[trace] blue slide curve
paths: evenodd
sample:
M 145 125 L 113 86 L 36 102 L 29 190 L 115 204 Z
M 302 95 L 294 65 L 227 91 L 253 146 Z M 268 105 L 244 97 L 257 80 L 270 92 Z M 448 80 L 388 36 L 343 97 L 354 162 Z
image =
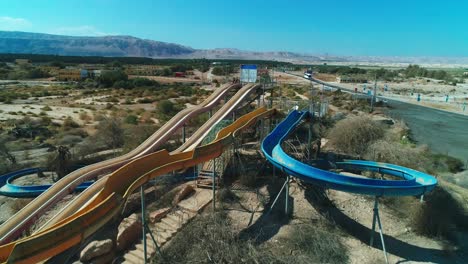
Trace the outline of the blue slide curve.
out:
M 0 195 L 12 197 L 25 198 L 33 198 L 38 196 L 45 191 L 51 186 L 50 184 L 44 185 L 29 185 L 25 186 L 21 185 L 16 185 L 12 183 L 15 179 L 19 178 L 26 175 L 37 173 L 45 170 L 42 168 L 28 168 L 5 174 L 0 176 Z M 74 191 L 81 191 L 85 189 L 90 186 L 94 182 L 89 181 L 81 184 Z
M 373 171 L 398 177 L 402 180 L 387 180 L 375 179 L 347 176 L 332 172 L 319 169 L 299 161 L 290 156 L 282 149 L 281 144 L 292 131 L 300 124 L 301 120 L 308 117 L 311 113 L 294 110 L 263 140 L 261 148 L 269 162 L 286 173 L 307 182 L 319 185 L 323 187 L 347 192 L 378 196 L 411 196 L 422 195 L 432 190 L 436 186 L 437 181 L 433 176 L 408 168 L 396 165 L 371 161 L 355 160 L 347 160 L 337 163 L 338 168 L 347 168 Z

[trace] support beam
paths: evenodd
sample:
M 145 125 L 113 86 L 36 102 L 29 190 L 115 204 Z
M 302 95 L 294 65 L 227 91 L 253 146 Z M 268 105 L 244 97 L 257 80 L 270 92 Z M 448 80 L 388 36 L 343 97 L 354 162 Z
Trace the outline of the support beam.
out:
M 289 186 L 290 177 L 289 173 L 286 177 L 285 198 L 285 215 L 288 215 L 289 213 Z
M 147 248 L 146 235 L 148 229 L 151 238 L 160 257 L 162 257 L 162 253 L 158 244 L 151 231 L 150 230 L 148 225 L 146 221 L 145 198 L 144 189 L 143 184 L 140 188 L 141 207 L 142 215 L 142 223 L 143 235 L 142 235 L 144 251 L 144 263 L 147 263 Z
M 147 251 L 146 234 L 146 230 L 147 224 L 146 226 L 145 207 L 145 202 L 144 189 L 142 184 L 140 188 L 141 204 L 141 209 L 142 227 L 143 229 L 142 236 L 144 251 L 144 257 L 143 255 L 144 263 L 146 264 L 147 262 Z
M 288 179 L 283 185 L 275 198 L 272 204 L 267 213 L 267 215 L 270 214 L 279 198 L 281 195 L 283 190 L 288 183 Z
M 212 196 L 213 213 L 215 212 L 216 206 L 215 202 L 216 198 L 215 194 L 216 190 L 215 186 L 216 178 L 216 159 L 217 158 L 213 159 L 213 169 L 212 186 L 212 190 L 213 198 Z
M 371 233 L 370 246 L 373 246 L 375 229 L 376 222 L 376 220 L 379 228 L 379 231 L 382 247 L 383 250 L 386 263 L 388 264 L 388 259 L 384 240 L 382 227 L 380 219 L 378 205 L 379 205 L 378 198 L 376 195 L 375 199 L 373 213 L 373 218 L 372 229 Z

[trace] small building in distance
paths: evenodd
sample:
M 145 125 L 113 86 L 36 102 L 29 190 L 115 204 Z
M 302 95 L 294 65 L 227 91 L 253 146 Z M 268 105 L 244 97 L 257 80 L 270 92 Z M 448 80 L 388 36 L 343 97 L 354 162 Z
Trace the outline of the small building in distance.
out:
M 56 78 L 57 80 L 62 81 L 80 81 L 84 79 L 88 78 L 88 70 L 84 69 L 61 69 L 60 71 L 59 69 L 58 75 Z
M 27 65 L 31 64 L 31 60 L 27 59 L 15 59 L 15 64 L 20 65 Z
M 59 72 L 60 68 L 55 66 L 41 65 L 39 67 L 40 70 L 49 74 L 52 76 L 57 76 Z
M 174 75 L 176 77 L 185 77 L 186 76 L 184 72 L 175 72 Z
M 157 72 L 157 71 L 161 69 L 161 66 L 155 65 L 130 65 L 125 68 L 124 72 L 128 75 L 150 76 L 155 76 Z
M 340 83 L 368 83 L 367 77 L 364 75 L 353 75 L 349 76 L 339 76 L 337 77 L 337 81 Z

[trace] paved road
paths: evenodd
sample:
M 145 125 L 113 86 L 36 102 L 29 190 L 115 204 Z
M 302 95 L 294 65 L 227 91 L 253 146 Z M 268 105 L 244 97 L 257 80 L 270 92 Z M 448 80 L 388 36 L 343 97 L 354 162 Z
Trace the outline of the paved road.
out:
M 387 112 L 391 116 L 404 120 L 412 132 L 413 138 L 420 144 L 427 144 L 431 150 L 438 153 L 448 154 L 457 158 L 461 159 L 464 163 L 468 163 L 468 116 L 443 111 L 432 108 L 425 107 L 403 102 L 393 100 L 383 97 L 383 99 L 389 99 L 388 103 L 392 108 Z M 345 91 L 354 92 L 349 89 L 335 85 L 328 84 L 319 80 L 312 79 L 312 81 L 335 88 L 340 88 Z M 301 76 L 289 73 L 289 74 L 301 77 Z
M 393 108 L 388 110 L 389 115 L 404 120 L 411 130 L 413 138 L 420 144 L 427 144 L 433 151 L 450 155 L 458 158 L 466 162 L 468 159 L 468 116 L 446 112 L 434 109 L 392 100 L 387 103 Z

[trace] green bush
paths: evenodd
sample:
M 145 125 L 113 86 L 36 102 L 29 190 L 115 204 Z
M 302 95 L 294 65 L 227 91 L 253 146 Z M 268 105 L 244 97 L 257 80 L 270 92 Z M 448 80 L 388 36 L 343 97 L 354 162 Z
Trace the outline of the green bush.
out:
M 74 128 L 78 128 L 79 126 L 72 118 L 68 116 L 64 121 L 62 127 L 66 130 L 68 130 Z
M 138 117 L 134 115 L 128 115 L 127 117 L 126 115 L 125 122 L 125 123 L 130 124 L 137 125 L 138 123 Z
M 433 154 L 432 157 L 434 165 L 439 168 L 439 171 L 444 171 L 446 170 L 450 172 L 455 173 L 463 171 L 464 164 L 461 160 L 451 156 L 442 154 Z
M 452 241 L 456 241 L 456 233 L 458 232 L 457 228 L 468 229 L 468 217 L 462 205 L 446 190 L 440 186 L 436 186 L 434 190 L 426 195 L 425 196 L 425 202 L 419 206 L 413 217 L 413 224 L 414 228 L 417 233 L 431 237 L 441 237 Z
M 173 113 L 174 109 L 174 105 L 171 101 L 167 100 L 163 100 L 158 103 L 158 109 L 161 113 L 165 115 L 169 115 Z
M 328 136 L 330 144 L 336 148 L 348 154 L 363 155 L 370 144 L 380 139 L 384 136 L 384 130 L 382 125 L 365 116 L 352 116 L 345 119 L 338 121 L 333 128 L 329 131 Z
M 42 108 L 40 109 L 43 111 L 50 111 L 53 109 L 47 105 Z

